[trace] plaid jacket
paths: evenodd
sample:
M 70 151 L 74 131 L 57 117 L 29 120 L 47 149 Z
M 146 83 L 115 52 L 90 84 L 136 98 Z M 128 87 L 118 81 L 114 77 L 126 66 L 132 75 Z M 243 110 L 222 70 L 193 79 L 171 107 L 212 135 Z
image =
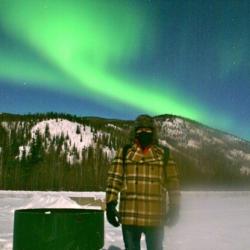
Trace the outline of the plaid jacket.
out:
M 164 150 L 158 146 L 151 146 L 147 152 L 143 153 L 135 143 L 128 151 L 126 156 L 124 170 L 123 168 L 122 149 L 118 150 L 117 154 L 113 161 L 108 173 L 108 176 L 106 192 L 106 202 L 117 201 L 118 199 L 118 195 L 120 192 L 120 199 L 119 210 L 121 217 L 121 223 L 126 225 L 149 226 L 156 226 L 164 223 L 163 219 L 166 213 L 166 206 L 167 202 L 171 206 L 179 205 L 180 196 L 178 174 L 177 176 L 176 166 L 170 153 L 168 162 L 168 166 L 163 166 L 164 164 L 163 158 L 164 154 Z M 162 168 L 166 167 L 166 171 Z M 168 178 L 164 178 L 166 174 Z

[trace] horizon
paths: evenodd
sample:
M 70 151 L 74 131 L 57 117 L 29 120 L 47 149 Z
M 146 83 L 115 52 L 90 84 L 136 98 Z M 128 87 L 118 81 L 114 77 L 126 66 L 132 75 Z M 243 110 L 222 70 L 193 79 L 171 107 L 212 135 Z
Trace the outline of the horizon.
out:
M 0 112 L 0 115 L 4 114 L 7 115 L 9 115 L 26 116 L 39 115 L 53 114 L 56 115 L 67 115 L 78 118 L 95 118 L 107 120 L 124 121 L 128 122 L 132 122 L 135 120 L 133 119 L 125 119 L 113 117 L 93 116 L 87 116 L 74 114 L 68 113 L 49 111 L 48 112 L 44 112 L 40 113 L 41 112 L 29 113 L 12 113 Z M 201 122 L 185 117 L 179 115 L 169 114 L 162 114 L 154 116 L 152 116 L 154 120 L 155 119 L 158 117 L 164 116 L 168 116 L 182 119 L 187 120 L 194 123 L 197 123 L 202 126 L 213 130 L 218 131 L 221 133 L 238 138 L 239 139 L 247 142 L 250 143 L 250 140 L 240 137 L 236 135 L 220 129 L 216 128 L 214 128 Z

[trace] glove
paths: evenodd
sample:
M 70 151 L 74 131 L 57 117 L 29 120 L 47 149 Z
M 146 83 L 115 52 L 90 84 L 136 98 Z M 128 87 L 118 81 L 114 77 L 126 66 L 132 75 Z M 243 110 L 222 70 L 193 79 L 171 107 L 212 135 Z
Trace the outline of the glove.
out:
M 112 202 L 107 203 L 107 210 L 106 214 L 108 222 L 115 227 L 119 227 L 120 223 L 120 216 L 117 210 L 116 209 L 117 202 L 116 201 L 112 201 Z
M 166 215 L 165 225 L 169 226 L 170 227 L 171 227 L 177 224 L 179 217 L 179 207 L 177 206 L 170 206 L 170 207 Z

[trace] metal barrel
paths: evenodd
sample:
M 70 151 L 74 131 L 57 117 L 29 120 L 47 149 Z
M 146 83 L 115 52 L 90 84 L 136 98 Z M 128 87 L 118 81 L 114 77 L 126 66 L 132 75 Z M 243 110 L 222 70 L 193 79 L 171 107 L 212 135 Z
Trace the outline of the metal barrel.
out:
M 104 244 L 104 210 L 80 209 L 56 209 L 44 208 L 42 209 L 26 209 L 16 210 L 14 216 L 13 250 L 97 250 L 102 248 Z

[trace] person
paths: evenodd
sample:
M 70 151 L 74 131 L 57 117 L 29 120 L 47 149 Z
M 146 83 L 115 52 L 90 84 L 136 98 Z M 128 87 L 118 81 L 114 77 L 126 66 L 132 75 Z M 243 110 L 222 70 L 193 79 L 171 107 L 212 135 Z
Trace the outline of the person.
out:
M 154 123 L 153 118 L 148 115 L 141 115 L 136 118 L 134 123 L 132 144 L 118 150 L 116 155 L 109 169 L 108 174 L 106 192 L 106 214 L 108 222 L 117 228 L 122 223 L 122 231 L 125 248 L 127 250 L 140 250 L 140 244 L 142 232 L 145 236 L 147 250 L 163 250 L 164 228 L 165 224 L 171 226 L 176 223 L 179 215 L 180 199 L 180 188 L 176 165 L 170 152 L 166 160 L 166 152 L 169 151 L 158 145 L 156 135 L 156 129 Z M 119 196 L 119 212 L 116 210 Z

